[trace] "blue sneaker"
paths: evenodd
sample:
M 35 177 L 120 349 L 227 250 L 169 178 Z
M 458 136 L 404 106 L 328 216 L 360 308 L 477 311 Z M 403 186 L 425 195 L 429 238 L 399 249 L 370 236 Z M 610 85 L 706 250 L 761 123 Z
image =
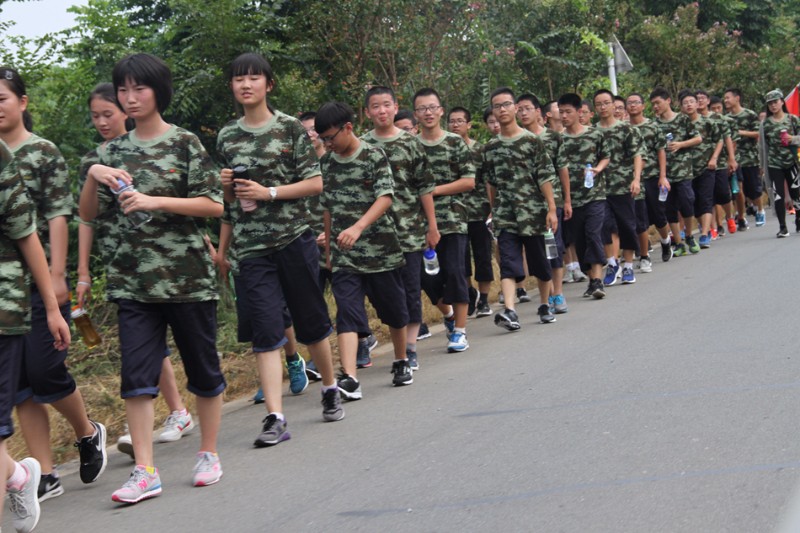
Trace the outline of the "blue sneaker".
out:
M 563 314 L 568 312 L 568 308 L 565 299 L 562 293 L 557 295 L 549 297 L 552 301 L 551 306 L 555 314 Z
M 359 339 L 358 342 L 356 365 L 359 369 L 372 367 L 372 363 L 370 355 L 369 344 L 367 337 L 363 339 Z
M 449 340 L 447 347 L 448 353 L 460 352 L 464 352 L 469 348 L 469 344 L 467 340 L 466 334 L 459 332 L 454 332 L 448 336 Z
M 419 369 L 418 357 L 416 352 L 406 349 L 406 353 L 409 364 L 412 371 L 418 371 Z
M 428 338 L 432 336 L 426 323 L 422 322 L 424 323 L 421 323 L 419 331 L 417 337 L 417 341 L 422 340 Z
M 456 318 L 453 317 L 449 318 L 444 318 L 443 322 L 446 329 L 446 331 L 448 338 L 455 332 L 455 319 Z
M 254 396 L 252 400 L 255 404 L 260 404 L 265 402 L 263 390 L 260 387 L 257 392 Z
M 620 269 L 619 264 L 613 266 L 609 264 L 606 268 L 606 274 L 603 280 L 603 286 L 610 286 L 616 283 L 617 278 L 617 274 Z
M 309 383 L 308 377 L 306 374 L 306 366 L 303 357 L 298 354 L 294 354 L 298 357 L 296 361 L 286 361 L 290 384 L 290 392 L 294 395 L 298 395 L 305 391 Z
M 632 268 L 622 268 L 622 284 L 632 284 L 636 281 L 633 270 Z
M 765 223 L 765 212 L 763 211 L 758 211 L 755 216 L 756 226 L 757 227 L 763 226 Z
M 686 238 L 685 230 L 681 230 L 680 233 L 681 239 L 683 240 L 687 239 Z
M 706 249 L 710 248 L 711 240 L 710 236 L 708 235 L 700 235 L 699 238 L 699 245 L 701 249 Z

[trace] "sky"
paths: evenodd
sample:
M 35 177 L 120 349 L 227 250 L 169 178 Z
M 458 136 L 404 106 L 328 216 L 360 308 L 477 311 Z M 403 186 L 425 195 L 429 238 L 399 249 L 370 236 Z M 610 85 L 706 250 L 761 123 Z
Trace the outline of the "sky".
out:
M 87 5 L 89 0 L 27 0 L 22 2 L 12 1 L 3 1 L 0 21 L 14 21 L 16 25 L 7 32 L 12 35 L 24 35 L 28 37 L 36 37 L 70 27 L 74 25 L 74 15 L 67 12 L 67 8 L 74 5 Z

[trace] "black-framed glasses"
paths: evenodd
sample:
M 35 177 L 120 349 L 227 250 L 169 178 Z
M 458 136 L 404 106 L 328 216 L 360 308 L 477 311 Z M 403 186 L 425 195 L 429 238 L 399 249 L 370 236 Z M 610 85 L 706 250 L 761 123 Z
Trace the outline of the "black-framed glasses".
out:
M 440 105 L 429 105 L 427 106 L 423 106 L 415 108 L 414 111 L 418 113 L 423 114 L 429 112 L 433 113 L 442 108 L 442 106 Z
M 497 110 L 503 109 L 507 109 L 515 105 L 513 101 L 506 101 L 504 102 L 492 105 L 492 109 Z
M 467 121 L 463 119 L 452 119 L 447 122 L 451 125 L 462 125 L 467 123 Z
M 336 132 L 336 133 L 330 136 L 320 136 L 319 139 L 321 142 L 326 144 L 332 142 L 336 137 L 344 128 L 346 126 L 342 125 Z

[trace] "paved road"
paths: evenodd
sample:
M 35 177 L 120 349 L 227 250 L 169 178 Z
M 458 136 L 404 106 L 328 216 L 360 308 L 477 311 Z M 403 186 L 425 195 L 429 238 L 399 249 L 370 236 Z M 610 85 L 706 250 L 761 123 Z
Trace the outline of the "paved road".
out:
M 471 350 L 464 354 L 445 354 L 442 333 L 420 344 L 421 370 L 410 388 L 391 388 L 388 357 L 379 357 L 374 368 L 362 372 L 364 400 L 346 405 L 347 419 L 333 424 L 321 423 L 317 386 L 285 403 L 293 439 L 269 450 L 251 448 L 265 410 L 242 402 L 227 407 L 220 446 L 225 476 L 215 487 L 193 488 L 189 482 L 198 435 L 155 448 L 164 486 L 163 496 L 128 508 L 112 503 L 109 495 L 127 478 L 131 465 L 126 456 L 114 454 L 102 479 L 87 487 L 74 475 L 65 476 L 66 495 L 44 503 L 40 532 L 103 531 L 372 531 L 701 532 L 766 532 L 777 527 L 800 473 L 800 441 L 797 426 L 800 397 L 800 317 L 797 312 L 800 236 L 776 240 L 774 218 L 765 227 L 716 241 L 711 250 L 663 264 L 656 259 L 653 274 L 640 274 L 635 286 L 611 286 L 604 302 L 580 299 L 584 287 L 566 286 L 570 312 L 551 325 L 537 324 L 534 303 L 518 306 L 524 329 L 512 334 L 494 327 L 489 318 L 469 321 Z M 11 531 L 7 512 L 2 525 Z

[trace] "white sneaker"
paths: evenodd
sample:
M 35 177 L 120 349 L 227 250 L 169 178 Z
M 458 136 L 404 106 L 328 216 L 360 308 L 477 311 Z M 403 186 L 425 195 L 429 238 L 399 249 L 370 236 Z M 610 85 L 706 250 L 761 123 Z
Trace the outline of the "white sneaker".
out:
M 38 461 L 33 458 L 25 458 L 20 463 L 26 471 L 28 475 L 27 480 L 19 490 L 8 489 L 7 491 L 11 512 L 13 516 L 13 524 L 17 532 L 22 532 L 27 533 L 33 530 L 36 526 L 40 517 L 40 507 L 38 499 L 38 491 L 41 475 L 41 467 Z
M 651 273 L 652 271 L 652 263 L 650 259 L 648 258 L 642 258 L 640 262 L 640 272 L 645 273 Z
M 567 284 L 576 282 L 575 281 L 573 275 L 573 270 L 567 269 L 566 268 L 564 275 L 562 283 L 567 283 Z
M 573 278 L 575 282 L 583 282 L 588 280 L 587 276 L 581 271 L 581 270 L 577 269 L 572 271 L 573 273 Z
M 185 415 L 178 411 L 173 411 L 167 418 L 163 424 L 164 428 L 159 437 L 159 442 L 173 442 L 179 440 L 185 434 L 195 427 L 191 415 L 187 410 Z
M 126 433 L 119 437 L 117 444 L 117 449 L 122 453 L 126 454 L 131 457 L 134 461 L 135 459 L 132 443 L 132 439 L 130 433 Z

